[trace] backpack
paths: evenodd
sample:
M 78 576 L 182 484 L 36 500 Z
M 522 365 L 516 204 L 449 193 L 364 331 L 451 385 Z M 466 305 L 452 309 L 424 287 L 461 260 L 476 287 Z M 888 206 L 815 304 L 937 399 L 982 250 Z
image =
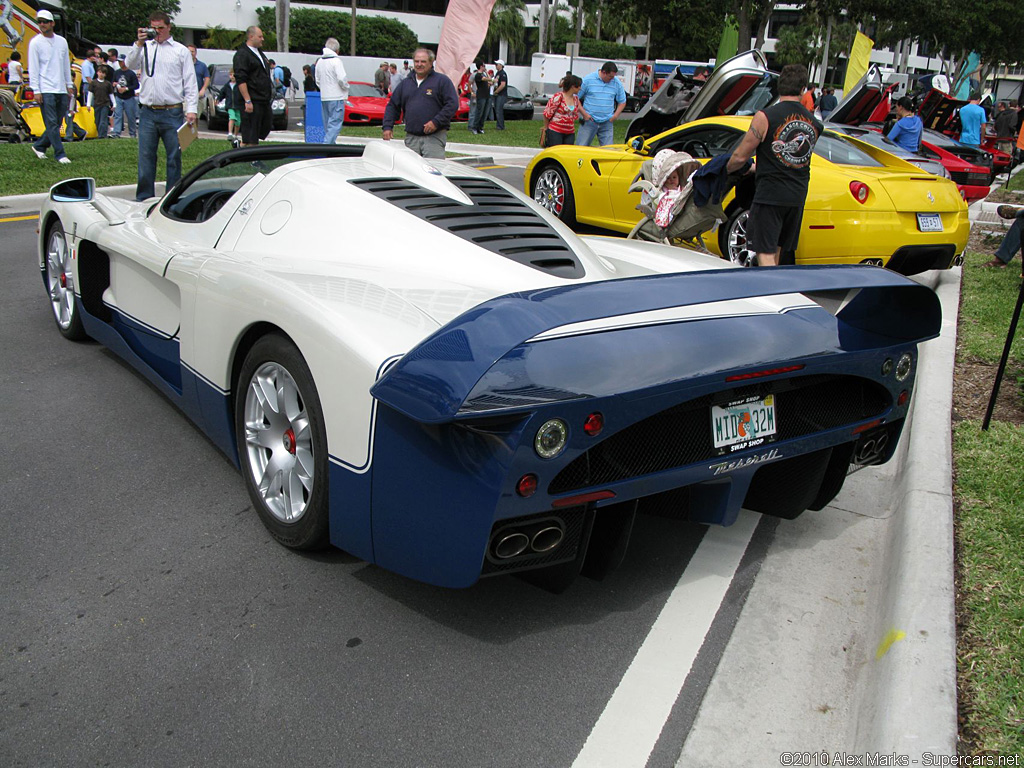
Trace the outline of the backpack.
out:
M 291 86 L 291 72 L 290 68 L 286 66 L 282 66 L 283 76 L 282 80 L 282 84 L 287 88 Z

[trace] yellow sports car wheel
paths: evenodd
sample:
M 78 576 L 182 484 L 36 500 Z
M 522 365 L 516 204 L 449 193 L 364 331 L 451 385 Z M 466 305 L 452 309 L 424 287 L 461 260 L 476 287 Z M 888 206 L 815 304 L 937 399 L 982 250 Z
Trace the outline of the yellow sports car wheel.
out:
M 561 166 L 554 164 L 550 164 L 543 167 L 534 178 L 532 193 L 533 199 L 560 219 L 568 224 L 575 223 L 575 208 L 573 191 L 567 175 Z

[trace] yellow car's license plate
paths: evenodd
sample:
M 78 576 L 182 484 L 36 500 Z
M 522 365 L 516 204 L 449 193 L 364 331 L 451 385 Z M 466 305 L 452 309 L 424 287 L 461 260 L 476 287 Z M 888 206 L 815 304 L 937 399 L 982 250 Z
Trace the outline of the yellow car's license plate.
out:
M 918 213 L 917 216 L 919 231 L 924 232 L 943 232 L 943 227 L 940 214 L 929 213 Z
M 774 394 L 763 397 L 753 396 L 721 405 L 711 405 L 711 427 L 714 447 L 719 455 L 733 452 L 774 441 L 777 429 Z

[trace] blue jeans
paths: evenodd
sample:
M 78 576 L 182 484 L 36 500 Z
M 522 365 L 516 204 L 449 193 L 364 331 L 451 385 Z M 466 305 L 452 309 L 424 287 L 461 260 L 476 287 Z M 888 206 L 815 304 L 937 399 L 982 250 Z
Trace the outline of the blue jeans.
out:
M 109 104 L 101 104 L 94 109 L 94 114 L 98 138 L 104 138 L 108 135 L 110 109 Z
M 322 115 L 324 127 L 324 136 L 323 143 L 328 144 L 334 144 L 337 137 L 342 131 L 346 100 L 323 100 L 321 104 Z
M 66 156 L 61 137 L 61 129 L 68 110 L 69 95 L 65 93 L 42 93 L 42 114 L 45 130 L 43 134 L 33 143 L 33 147 L 43 153 L 50 146 L 54 147 L 55 159 L 59 159 Z
M 490 101 L 490 96 L 478 96 L 476 102 L 477 106 L 475 116 L 475 122 L 471 121 L 469 125 L 469 130 L 483 130 L 484 123 L 487 118 L 487 113 Z
M 614 133 L 613 124 L 610 120 L 603 122 L 596 122 L 592 120 L 581 121 L 576 138 L 576 144 L 582 146 L 589 146 L 596 134 L 600 146 L 611 145 L 614 141 Z
M 474 130 L 476 116 L 478 108 L 478 103 L 476 97 L 471 97 L 469 111 L 467 122 L 467 126 L 470 130 Z
M 997 250 L 994 256 L 1007 265 L 1013 258 L 1016 253 L 1021 247 L 1021 243 L 1022 235 L 1021 230 L 1024 225 L 1024 208 L 1018 212 L 1014 221 Z
M 155 184 L 157 157 L 159 142 L 163 141 L 167 157 L 167 178 L 166 189 L 170 190 L 181 178 L 181 151 L 177 136 L 177 131 L 185 121 L 184 113 L 182 108 L 156 110 L 143 105 L 140 111 L 138 177 L 136 200 L 141 201 L 155 196 Z
M 137 132 L 138 110 L 138 99 L 134 97 L 129 99 L 116 98 L 114 113 L 114 123 L 113 136 L 120 136 L 124 128 L 124 123 L 127 122 L 127 129 L 129 137 L 135 137 Z
M 497 130 L 504 130 L 504 105 L 507 99 L 507 93 L 503 90 L 502 92 L 493 97 L 496 125 Z

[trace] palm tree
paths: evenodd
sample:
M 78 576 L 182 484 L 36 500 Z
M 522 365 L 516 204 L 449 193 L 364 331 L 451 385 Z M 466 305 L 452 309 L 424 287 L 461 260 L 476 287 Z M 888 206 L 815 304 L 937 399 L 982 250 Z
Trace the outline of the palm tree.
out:
M 237 48 L 244 43 L 246 39 L 246 35 L 244 31 L 238 30 L 227 29 L 219 25 L 212 27 L 208 27 L 207 31 L 202 43 L 202 47 L 207 48 L 226 50 L 232 50 Z
M 484 45 L 492 49 L 503 40 L 507 42 L 510 50 L 522 50 L 525 44 L 525 26 L 522 15 L 526 8 L 525 0 L 496 0 L 492 9 L 490 21 Z

